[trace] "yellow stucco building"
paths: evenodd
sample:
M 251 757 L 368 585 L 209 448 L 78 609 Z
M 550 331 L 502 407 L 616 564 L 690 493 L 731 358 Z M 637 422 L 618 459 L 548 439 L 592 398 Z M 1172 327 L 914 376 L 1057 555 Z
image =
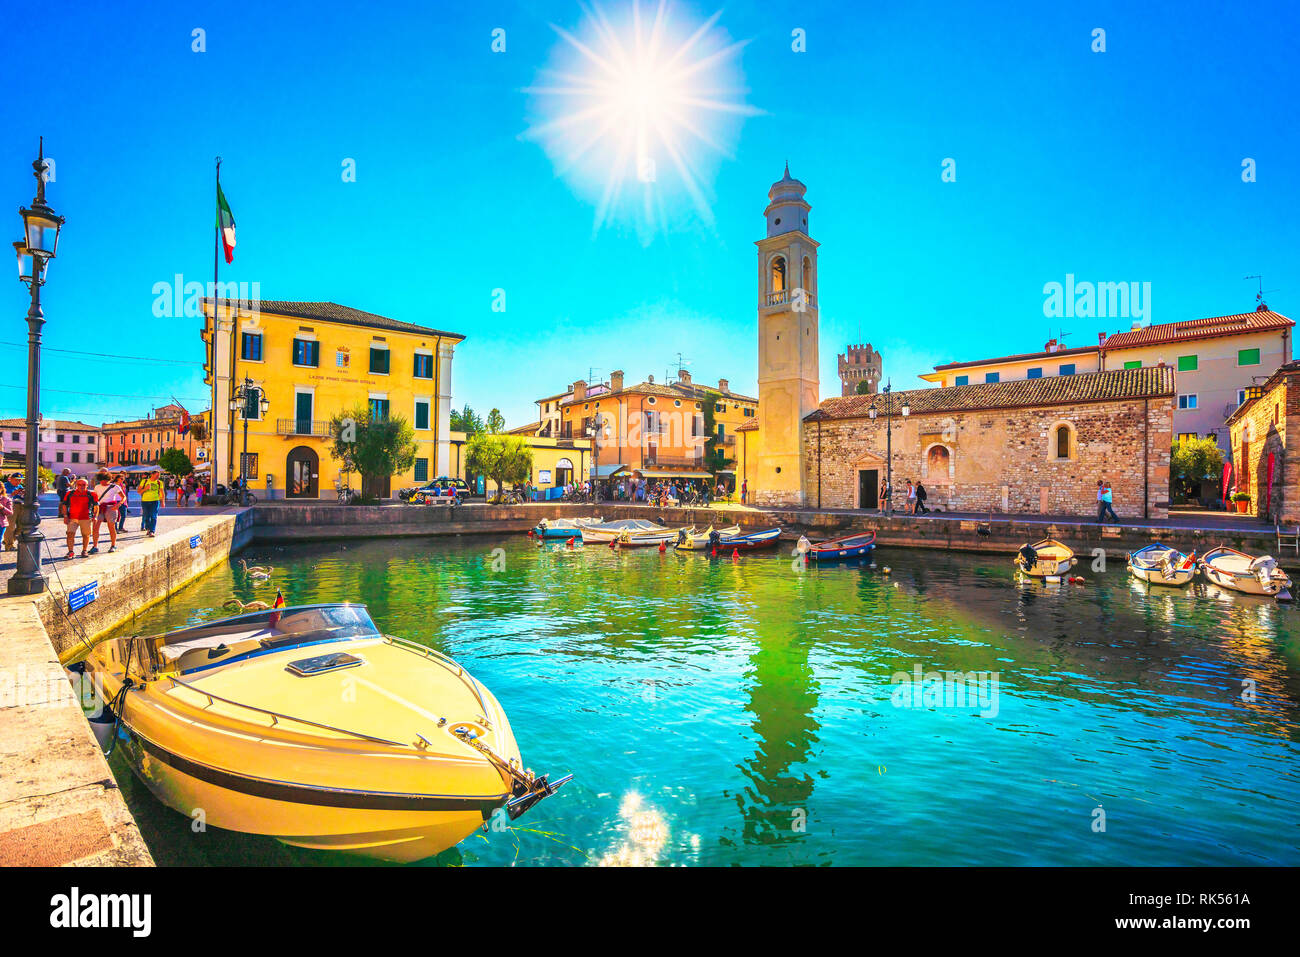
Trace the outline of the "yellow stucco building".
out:
M 373 414 L 404 416 L 413 426 L 418 449 L 415 468 L 380 485 L 381 495 L 450 473 L 452 448 L 450 426 L 452 357 L 463 335 L 396 320 L 333 303 L 277 301 L 243 302 L 221 299 L 204 301 L 205 382 L 212 388 L 214 422 L 211 437 L 213 482 L 227 484 L 239 475 L 244 447 L 243 418 L 230 410 L 231 398 L 246 381 L 264 390 L 268 409 L 248 421 L 247 464 L 251 487 L 262 499 L 333 497 L 341 466 L 330 454 L 329 422 L 334 415 L 367 404 Z M 359 491 L 359 475 L 347 479 Z

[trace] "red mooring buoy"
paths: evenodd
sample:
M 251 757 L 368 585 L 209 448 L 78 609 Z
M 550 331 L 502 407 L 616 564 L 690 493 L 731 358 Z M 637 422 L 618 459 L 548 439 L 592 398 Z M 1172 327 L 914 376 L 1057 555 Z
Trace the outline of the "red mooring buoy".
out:
M 739 559 L 739 554 L 738 549 L 733 549 L 732 560 L 737 562 Z
M 661 541 L 658 550 L 661 554 L 666 552 L 666 542 Z

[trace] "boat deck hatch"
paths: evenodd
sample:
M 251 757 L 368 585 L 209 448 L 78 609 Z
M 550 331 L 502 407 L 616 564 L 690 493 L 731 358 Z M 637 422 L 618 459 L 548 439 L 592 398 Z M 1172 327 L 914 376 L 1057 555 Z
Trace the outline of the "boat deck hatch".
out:
M 356 666 L 364 663 L 363 658 L 347 653 L 331 653 L 290 662 L 285 668 L 291 672 L 304 677 L 322 674 Z

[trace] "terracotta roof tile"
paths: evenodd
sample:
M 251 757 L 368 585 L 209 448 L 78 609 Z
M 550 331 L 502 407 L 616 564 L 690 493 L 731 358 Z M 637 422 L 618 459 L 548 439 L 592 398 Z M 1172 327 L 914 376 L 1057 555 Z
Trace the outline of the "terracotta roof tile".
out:
M 1110 401 L 1173 395 L 1174 391 L 1174 373 L 1172 367 L 1146 367 L 1085 374 L 892 392 L 889 397 L 893 414 L 897 415 L 905 398 L 913 415 Z M 874 394 L 827 398 L 805 421 L 865 417 L 873 406 L 883 415 L 886 409 L 886 394 Z
M 1107 351 L 1116 349 L 1218 337 L 1246 333 L 1266 332 L 1292 327 L 1295 323 L 1287 317 L 1272 311 L 1263 311 L 1152 325 L 1143 328 L 1118 333 L 1107 338 L 1104 347 Z
M 313 321 L 320 321 L 419 334 L 433 335 L 464 340 L 463 335 L 416 324 L 397 320 L 330 302 L 260 300 L 256 303 L 242 302 L 237 303 L 239 310 L 256 308 L 263 313 Z M 205 304 L 212 302 L 211 298 L 204 298 Z

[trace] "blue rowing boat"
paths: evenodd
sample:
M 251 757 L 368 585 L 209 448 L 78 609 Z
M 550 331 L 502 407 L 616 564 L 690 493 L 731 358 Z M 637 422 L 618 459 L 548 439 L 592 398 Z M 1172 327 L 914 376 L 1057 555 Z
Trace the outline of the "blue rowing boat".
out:
M 813 544 L 804 552 L 810 561 L 824 562 L 863 558 L 870 555 L 875 545 L 876 536 L 874 532 L 865 532 Z

